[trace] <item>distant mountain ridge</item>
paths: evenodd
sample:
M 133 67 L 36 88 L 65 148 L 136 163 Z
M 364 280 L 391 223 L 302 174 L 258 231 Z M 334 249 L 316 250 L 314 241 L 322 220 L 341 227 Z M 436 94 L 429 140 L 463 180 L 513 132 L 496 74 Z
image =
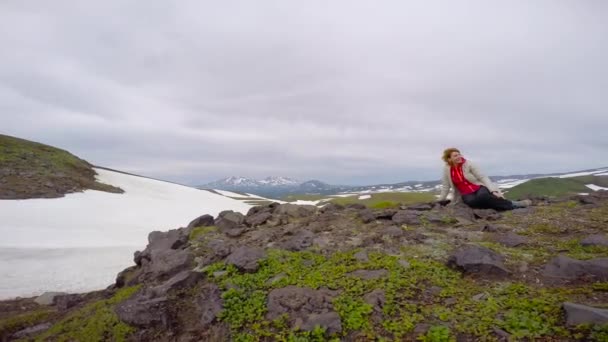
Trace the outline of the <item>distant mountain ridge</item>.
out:
M 390 184 L 381 184 L 360 186 L 332 185 L 318 180 L 300 181 L 292 178 L 277 176 L 273 176 L 258 180 L 252 178 L 232 176 L 220 180 L 199 186 L 202 189 L 215 189 L 248 193 L 271 198 L 281 198 L 293 194 L 311 194 L 330 195 L 348 192 L 385 192 L 434 191 L 439 189 L 441 185 L 441 180 L 427 181 L 407 181 Z M 586 175 L 599 175 L 608 174 L 608 167 L 559 173 L 513 175 L 503 176 L 490 176 L 491 179 L 504 189 L 513 187 L 533 179 L 548 177 L 572 177 Z

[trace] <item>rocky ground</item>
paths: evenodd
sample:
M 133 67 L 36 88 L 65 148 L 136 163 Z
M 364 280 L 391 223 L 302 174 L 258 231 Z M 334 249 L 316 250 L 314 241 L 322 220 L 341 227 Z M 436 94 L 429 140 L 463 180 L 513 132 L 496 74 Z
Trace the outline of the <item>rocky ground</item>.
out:
M 203 215 L 184 228 L 150 234 L 148 247 L 134 256 L 136 265 L 119 273 L 115 284 L 105 290 L 87 294 L 50 294 L 37 298 L 0 302 L 0 334 L 4 340 L 225 341 L 317 341 L 332 340 L 355 341 L 510 341 L 517 340 L 554 341 L 608 341 L 608 193 L 601 191 L 589 196 L 576 196 L 557 200 L 535 199 L 533 207 L 505 213 L 421 204 L 373 211 L 361 205 L 342 206 L 331 204 L 323 208 L 276 203 L 252 208 L 247 215 L 226 211 L 215 217 Z

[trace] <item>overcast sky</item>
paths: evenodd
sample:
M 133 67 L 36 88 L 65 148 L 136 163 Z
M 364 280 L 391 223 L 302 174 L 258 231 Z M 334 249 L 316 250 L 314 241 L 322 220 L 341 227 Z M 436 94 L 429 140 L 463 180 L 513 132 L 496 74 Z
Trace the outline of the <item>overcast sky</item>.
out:
M 562 171 L 608 166 L 608 1 L 421 1 L 229 1 L 45 1 L 7 0 L 0 2 L 0 132 L 64 148 L 97 165 L 190 184 L 200 184 L 231 175 L 254 177 L 279 175 L 303 179 L 318 179 L 337 184 L 359 184 L 438 179 L 442 168 L 441 150 L 454 145 L 490 175 Z

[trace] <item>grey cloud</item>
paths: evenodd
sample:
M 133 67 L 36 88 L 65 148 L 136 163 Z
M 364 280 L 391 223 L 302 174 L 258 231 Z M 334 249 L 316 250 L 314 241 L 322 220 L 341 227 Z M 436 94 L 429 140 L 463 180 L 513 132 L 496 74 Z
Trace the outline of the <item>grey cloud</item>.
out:
M 108 1 L 101 3 L 58 1 L 48 4 L 30 1 L 0 3 L 0 40 L 4 48 L 0 58 L 0 132 L 61 146 L 101 165 L 186 183 L 201 183 L 232 174 L 257 177 L 277 174 L 305 179 L 316 178 L 339 184 L 436 179 L 439 174 L 441 149 L 456 145 L 491 174 L 557 171 L 608 165 L 608 120 L 607 109 L 608 49 L 604 43 L 608 28 L 605 18 L 608 6 L 602 2 L 536 1 L 487 2 L 397 1 L 286 1 L 164 2 Z

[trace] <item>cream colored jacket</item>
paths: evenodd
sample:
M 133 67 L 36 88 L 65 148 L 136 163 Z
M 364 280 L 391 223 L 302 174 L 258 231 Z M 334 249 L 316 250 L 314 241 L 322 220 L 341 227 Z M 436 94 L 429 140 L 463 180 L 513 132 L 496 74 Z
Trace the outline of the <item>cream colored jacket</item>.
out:
M 468 160 L 463 165 L 463 172 L 466 179 L 472 183 L 485 186 L 492 192 L 497 191 L 501 194 L 499 189 L 488 177 L 483 174 L 475 164 Z M 450 166 L 446 164 L 444 168 L 442 186 L 441 192 L 439 200 L 445 200 L 447 197 L 450 190 L 453 190 L 453 198 L 452 203 L 454 204 L 462 202 L 462 198 L 458 190 L 453 184 L 450 173 Z

